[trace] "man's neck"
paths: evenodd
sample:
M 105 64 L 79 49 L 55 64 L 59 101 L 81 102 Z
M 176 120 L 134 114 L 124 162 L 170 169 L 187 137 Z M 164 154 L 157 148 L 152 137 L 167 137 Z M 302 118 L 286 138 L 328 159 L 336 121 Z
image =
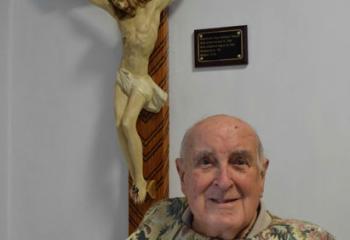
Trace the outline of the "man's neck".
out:
M 230 239 L 244 239 L 252 237 L 263 230 L 264 229 L 271 223 L 271 218 L 270 216 L 267 212 L 263 203 L 260 203 L 259 207 L 254 217 L 248 226 L 238 234 L 234 234 L 236 236 Z M 184 212 L 182 217 L 182 221 L 190 228 L 192 228 L 192 230 L 196 230 L 195 229 L 193 225 L 193 216 L 189 208 L 189 206 Z M 218 239 L 226 239 L 224 238 L 215 238 Z

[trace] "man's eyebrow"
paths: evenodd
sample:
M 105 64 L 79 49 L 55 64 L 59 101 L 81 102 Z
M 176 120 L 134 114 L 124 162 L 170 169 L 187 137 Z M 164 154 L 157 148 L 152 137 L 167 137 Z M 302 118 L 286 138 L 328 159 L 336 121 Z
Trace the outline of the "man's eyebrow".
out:
M 214 153 L 212 151 L 208 150 L 201 150 L 203 151 L 199 151 L 194 154 L 193 160 L 196 162 L 200 160 L 201 158 L 206 157 L 210 157 L 214 156 Z
M 239 156 L 246 158 L 249 162 L 253 162 L 254 158 L 254 157 L 249 151 L 245 150 L 235 150 L 237 151 L 233 151 L 230 155 L 230 159 L 231 158 Z

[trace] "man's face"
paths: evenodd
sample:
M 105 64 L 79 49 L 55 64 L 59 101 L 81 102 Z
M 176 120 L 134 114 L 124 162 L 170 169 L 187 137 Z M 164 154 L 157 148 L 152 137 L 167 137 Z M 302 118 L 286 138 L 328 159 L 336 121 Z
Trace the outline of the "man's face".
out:
M 257 141 L 255 133 L 248 125 L 236 120 L 221 118 L 207 121 L 195 127 L 189 138 L 187 151 L 183 160 L 178 159 L 177 164 L 182 184 L 182 190 L 187 198 L 189 205 L 194 217 L 193 226 L 194 229 L 209 236 L 221 236 L 226 232 L 232 233 L 233 236 L 237 236 L 249 226 L 256 215 L 256 211 L 258 207 L 260 198 L 262 194 L 264 185 L 264 172 L 260 171 L 257 166 Z M 263 161 L 263 168 L 267 169 L 267 162 Z

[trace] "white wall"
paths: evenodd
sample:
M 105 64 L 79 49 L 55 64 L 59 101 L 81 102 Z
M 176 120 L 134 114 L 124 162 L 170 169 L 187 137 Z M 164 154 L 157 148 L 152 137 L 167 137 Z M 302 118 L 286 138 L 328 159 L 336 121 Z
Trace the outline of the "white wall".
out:
M 350 111 L 348 105 L 350 101 L 350 89 L 348 60 L 350 53 L 350 32 L 348 28 L 350 2 L 341 0 L 329 1 L 280 1 L 276 0 L 262 1 L 234 1 L 190 0 L 176 5 L 171 18 L 170 55 L 171 62 L 170 99 L 170 132 L 170 158 L 174 159 L 178 154 L 181 138 L 185 130 L 194 121 L 207 115 L 222 112 L 240 116 L 252 124 L 260 134 L 270 161 L 265 193 L 265 203 L 273 213 L 283 216 L 305 219 L 318 223 L 334 233 L 340 239 L 348 239 L 348 234 L 344 223 L 350 213 L 349 161 L 350 157 L 348 146 L 350 135 Z M 233 67 L 198 69 L 193 69 L 193 29 L 241 25 L 248 25 L 249 63 L 246 67 Z M 181 194 L 173 161 L 171 167 L 171 196 Z
M 9 23 L 9 12 L 10 6 L 8 0 L 0 1 L 0 29 L 2 33 L 0 35 L 0 239 L 7 239 L 7 208 L 8 186 L 7 182 L 8 166 L 8 126 L 8 85 L 8 65 L 9 53 L 8 49 L 9 45 L 8 43 Z
M 11 200 L 9 211 L 10 240 L 28 240 L 97 239 L 101 240 L 124 239 L 127 235 L 127 171 L 116 142 L 114 131 L 113 110 L 112 104 L 115 66 L 120 56 L 119 38 L 114 21 L 103 12 L 90 5 L 87 1 L 51 1 L 41 0 L 13 1 L 13 50 L 11 54 L 13 69 L 11 83 L 12 140 L 10 184 Z
M 306 219 L 318 223 L 334 233 L 340 239 L 346 239 L 345 218 L 350 212 L 346 204 L 350 201 L 348 181 L 349 154 L 347 147 L 350 131 L 348 125 L 350 114 L 346 103 L 350 101 L 347 59 L 350 53 L 348 45 L 350 34 L 346 27 L 350 17 L 347 13 L 350 3 L 341 0 L 327 1 L 231 1 L 193 0 L 189 1 L 177 0 L 171 8 L 170 23 L 170 120 L 171 197 L 181 195 L 173 162 L 178 154 L 181 138 L 186 128 L 203 116 L 222 112 L 237 115 L 252 123 L 260 134 L 270 161 L 265 201 L 271 211 L 282 216 Z M 0 85 L 0 149 L 0 195 L 0 213 L 8 211 L 7 219 L 0 215 L 0 238 L 6 235 L 6 223 L 9 227 L 9 237 L 4 240 L 59 240 L 64 239 L 105 240 L 124 239 L 127 235 L 127 174 L 114 131 L 112 105 L 115 68 L 119 62 L 121 49 L 118 30 L 112 18 L 86 1 L 8 0 L 0 3 L 0 30 L 7 34 L 0 34 Z M 194 29 L 237 25 L 248 24 L 250 61 L 247 67 L 193 69 L 192 33 Z

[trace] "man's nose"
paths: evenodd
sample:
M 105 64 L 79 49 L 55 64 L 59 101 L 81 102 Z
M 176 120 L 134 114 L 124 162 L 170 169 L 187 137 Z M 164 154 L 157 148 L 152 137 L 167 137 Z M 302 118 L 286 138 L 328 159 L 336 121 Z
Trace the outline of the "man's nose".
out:
M 217 170 L 219 171 L 218 172 L 215 180 L 215 184 L 223 190 L 226 190 L 233 186 L 233 181 L 232 177 L 227 168 L 221 168 Z

